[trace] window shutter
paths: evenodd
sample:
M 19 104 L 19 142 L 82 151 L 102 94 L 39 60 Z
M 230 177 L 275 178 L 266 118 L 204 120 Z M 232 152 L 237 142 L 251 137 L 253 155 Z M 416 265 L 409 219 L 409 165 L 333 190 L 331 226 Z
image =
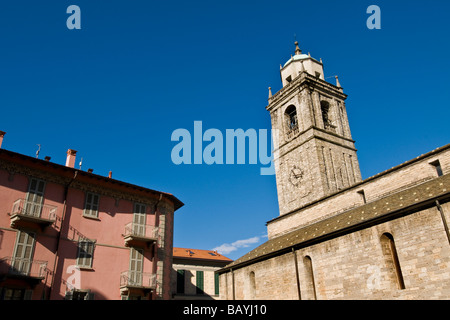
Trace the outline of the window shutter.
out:
M 97 217 L 98 217 L 99 201 L 99 196 L 95 194 L 88 192 L 86 194 L 86 198 L 84 211 L 84 215 L 88 216 Z
M 25 289 L 24 296 L 24 300 L 32 300 L 32 298 L 33 290 L 27 289 L 26 291 Z
M 73 292 L 72 290 L 70 291 L 66 291 L 65 294 L 64 300 L 72 300 L 73 296 Z
M 184 294 L 185 282 L 185 270 L 177 270 L 177 293 L 182 294 Z
M 215 284 L 215 295 L 219 295 L 219 274 L 217 273 L 214 274 Z
M 199 294 L 203 294 L 204 292 L 203 278 L 204 272 L 202 271 L 197 271 L 196 274 L 196 287 L 197 285 L 196 293 Z

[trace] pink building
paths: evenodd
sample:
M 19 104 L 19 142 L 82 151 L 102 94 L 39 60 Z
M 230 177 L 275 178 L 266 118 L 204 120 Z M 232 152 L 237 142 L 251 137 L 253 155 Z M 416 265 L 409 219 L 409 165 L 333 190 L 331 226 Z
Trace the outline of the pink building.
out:
M 50 162 L 48 158 L 42 160 L 1 149 L 1 145 L 5 132 L 0 133 L 0 299 L 99 299 L 171 299 L 171 280 L 174 212 L 184 204 L 171 194 L 145 188 L 113 179 L 95 174 L 90 169 L 86 172 L 74 168 L 76 151 L 68 149 L 66 166 Z

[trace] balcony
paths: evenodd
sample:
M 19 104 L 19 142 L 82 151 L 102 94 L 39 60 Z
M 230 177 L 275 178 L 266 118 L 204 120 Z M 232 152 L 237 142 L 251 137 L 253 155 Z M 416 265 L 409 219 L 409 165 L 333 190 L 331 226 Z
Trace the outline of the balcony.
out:
M 43 279 L 45 278 L 46 269 L 47 265 L 47 261 L 43 261 L 33 260 L 21 258 L 5 257 L 0 260 L 0 278 L 20 279 L 35 284 L 39 283 Z
M 130 222 L 125 227 L 125 232 L 123 235 L 125 243 L 125 246 L 130 247 L 144 247 L 156 242 L 158 235 L 158 227 Z
M 156 289 L 156 274 L 150 273 L 146 273 L 134 271 L 123 271 L 120 276 L 120 289 L 122 295 L 126 295 L 130 293 L 130 292 L 135 293 L 147 293 L 148 291 Z
M 47 226 L 51 225 L 56 221 L 56 217 L 57 207 L 53 206 L 40 204 L 23 199 L 19 199 L 14 202 L 10 215 L 11 217 L 11 227 L 14 228 L 26 227 L 35 228 L 43 228 Z

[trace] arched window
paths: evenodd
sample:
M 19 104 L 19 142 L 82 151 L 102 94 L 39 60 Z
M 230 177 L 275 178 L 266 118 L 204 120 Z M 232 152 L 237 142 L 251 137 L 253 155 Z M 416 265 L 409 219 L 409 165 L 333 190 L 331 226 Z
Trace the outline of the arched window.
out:
M 296 107 L 294 105 L 290 105 L 285 111 L 285 115 L 286 131 L 289 137 L 290 136 L 298 132 L 298 123 Z
M 381 245 L 386 264 L 390 273 L 390 277 L 397 283 L 399 289 L 405 289 L 405 286 L 401 270 L 396 248 L 393 236 L 389 233 L 384 233 L 380 238 Z
M 249 275 L 250 285 L 250 299 L 256 299 L 256 287 L 255 272 L 253 271 L 251 271 Z
M 326 129 L 331 126 L 331 122 L 329 118 L 329 112 L 330 106 L 328 102 L 326 101 L 321 101 L 320 104 L 321 106 L 322 118 L 324 126 L 324 129 Z
M 304 264 L 306 275 L 306 286 L 308 293 L 307 297 L 311 300 L 315 300 L 317 299 L 316 294 L 315 282 L 314 277 L 313 267 L 311 258 L 309 256 L 305 256 L 303 260 L 304 260 Z

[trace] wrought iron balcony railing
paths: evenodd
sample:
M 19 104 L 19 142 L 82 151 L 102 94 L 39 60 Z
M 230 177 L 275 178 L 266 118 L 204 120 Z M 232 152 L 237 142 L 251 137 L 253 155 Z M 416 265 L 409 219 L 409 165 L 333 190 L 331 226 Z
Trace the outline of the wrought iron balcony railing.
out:
M 124 237 L 132 237 L 139 238 L 156 240 L 158 236 L 158 229 L 160 228 L 153 226 L 131 222 L 125 225 L 125 230 Z
M 141 288 L 148 289 L 148 288 L 152 289 L 156 288 L 156 274 L 150 273 L 146 273 L 134 271 L 123 271 L 120 276 L 120 288 Z
M 19 199 L 14 202 L 12 209 L 11 216 L 16 215 L 20 215 L 52 221 L 56 220 L 57 207 L 54 206 L 41 204 L 30 201 L 23 199 Z
M 44 278 L 46 270 L 47 265 L 47 261 L 43 261 L 11 257 L 5 257 L 0 260 L 0 274 L 3 274 L 36 278 Z

